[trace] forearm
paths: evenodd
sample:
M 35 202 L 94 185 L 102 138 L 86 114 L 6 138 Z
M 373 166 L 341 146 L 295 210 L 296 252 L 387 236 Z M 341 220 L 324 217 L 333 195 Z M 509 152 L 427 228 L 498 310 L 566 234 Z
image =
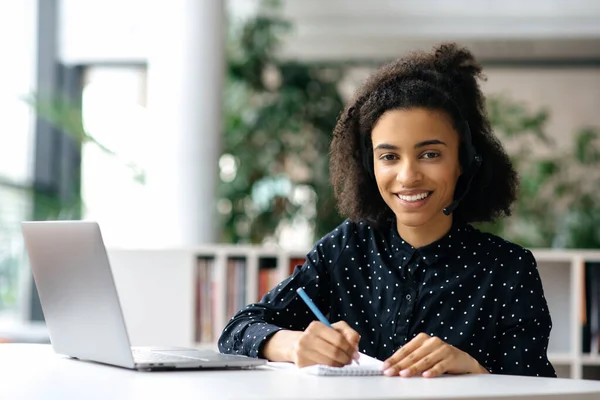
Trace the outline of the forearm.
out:
M 268 338 L 275 332 L 282 329 L 278 326 L 254 320 L 252 321 L 241 316 L 229 322 L 218 342 L 219 349 L 222 353 L 244 355 L 252 357 L 259 357 L 259 350 L 262 346 L 265 337 Z
M 298 340 L 302 333 L 301 331 L 280 330 L 268 339 L 264 345 L 260 356 L 271 361 L 290 362 L 294 362 L 292 354 Z

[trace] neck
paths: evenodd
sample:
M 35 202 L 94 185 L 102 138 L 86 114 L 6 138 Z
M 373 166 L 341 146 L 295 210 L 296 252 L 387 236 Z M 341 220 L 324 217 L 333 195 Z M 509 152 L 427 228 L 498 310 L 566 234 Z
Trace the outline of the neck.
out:
M 440 239 L 448 233 L 452 227 L 453 215 L 447 216 L 441 215 L 442 219 L 435 219 L 424 225 L 418 226 L 410 226 L 402 224 L 397 220 L 397 230 L 402 239 L 415 248 L 419 248 L 430 244 Z

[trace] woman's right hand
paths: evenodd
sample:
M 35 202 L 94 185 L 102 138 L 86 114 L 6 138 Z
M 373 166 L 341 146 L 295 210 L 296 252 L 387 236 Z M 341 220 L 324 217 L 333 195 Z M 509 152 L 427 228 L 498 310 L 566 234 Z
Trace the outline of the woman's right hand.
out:
M 332 324 L 333 329 L 318 321 L 313 321 L 297 338 L 293 344 L 290 356 L 291 360 L 299 367 L 303 367 L 318 364 L 340 367 L 350 364 L 353 359 L 358 359 L 358 347 L 360 335 L 355 331 L 344 321 L 340 321 Z

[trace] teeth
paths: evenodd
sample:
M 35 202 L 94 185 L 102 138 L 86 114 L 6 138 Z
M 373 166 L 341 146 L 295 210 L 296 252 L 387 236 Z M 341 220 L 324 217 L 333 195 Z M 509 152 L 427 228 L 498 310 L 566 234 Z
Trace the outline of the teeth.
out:
M 398 197 L 404 201 L 410 202 L 414 202 L 420 200 L 421 200 L 429 196 L 430 192 L 425 192 L 420 194 L 409 196 L 397 195 Z

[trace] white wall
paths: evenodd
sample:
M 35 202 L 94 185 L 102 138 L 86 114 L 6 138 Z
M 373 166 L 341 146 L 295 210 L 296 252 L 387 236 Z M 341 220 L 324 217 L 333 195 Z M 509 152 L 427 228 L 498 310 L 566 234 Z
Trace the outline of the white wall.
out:
M 484 92 L 492 94 L 505 94 L 515 100 L 526 103 L 534 110 L 545 108 L 549 110 L 549 119 L 546 133 L 556 141 L 556 145 L 560 148 L 569 148 L 573 142 L 573 136 L 578 129 L 588 125 L 600 128 L 600 67 L 590 68 L 497 68 L 485 69 L 488 80 L 482 86 Z

